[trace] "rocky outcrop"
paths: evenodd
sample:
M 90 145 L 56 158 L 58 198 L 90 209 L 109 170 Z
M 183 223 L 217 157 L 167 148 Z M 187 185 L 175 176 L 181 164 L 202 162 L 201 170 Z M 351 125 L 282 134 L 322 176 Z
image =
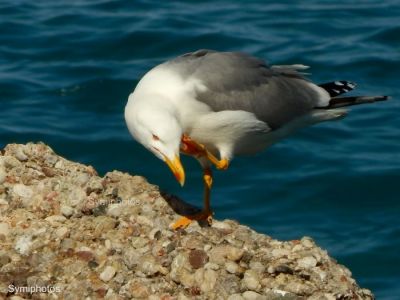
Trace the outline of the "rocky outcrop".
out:
M 215 221 L 212 227 L 202 227 L 196 223 L 183 230 L 173 231 L 168 226 L 179 217 L 176 211 L 186 210 L 187 206 L 177 198 L 160 193 L 158 187 L 150 184 L 142 177 L 114 171 L 100 178 L 93 167 L 69 161 L 57 155 L 47 145 L 30 143 L 26 145 L 9 144 L 0 154 L 0 298 L 71 299 L 95 298 L 114 299 L 320 299 L 373 299 L 370 290 L 360 288 L 352 278 L 349 270 L 331 258 L 308 237 L 290 241 L 278 241 L 231 220 Z

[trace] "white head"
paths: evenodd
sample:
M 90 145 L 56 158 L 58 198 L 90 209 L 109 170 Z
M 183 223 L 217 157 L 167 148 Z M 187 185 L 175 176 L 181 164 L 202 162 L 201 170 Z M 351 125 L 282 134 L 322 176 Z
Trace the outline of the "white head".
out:
M 167 163 L 173 173 L 180 184 L 183 185 L 185 180 L 185 174 L 179 158 L 179 152 L 182 134 L 182 129 L 171 107 L 167 107 L 163 102 L 157 101 L 141 101 L 137 103 L 130 98 L 125 109 L 125 119 L 129 130 L 133 137 L 140 143 L 160 159 Z

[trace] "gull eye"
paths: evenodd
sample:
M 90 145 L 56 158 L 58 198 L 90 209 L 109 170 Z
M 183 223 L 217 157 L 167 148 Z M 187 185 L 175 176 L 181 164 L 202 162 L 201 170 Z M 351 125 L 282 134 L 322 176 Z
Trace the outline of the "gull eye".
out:
M 160 140 L 158 136 L 154 134 L 152 134 L 152 136 L 153 140 L 158 141 Z

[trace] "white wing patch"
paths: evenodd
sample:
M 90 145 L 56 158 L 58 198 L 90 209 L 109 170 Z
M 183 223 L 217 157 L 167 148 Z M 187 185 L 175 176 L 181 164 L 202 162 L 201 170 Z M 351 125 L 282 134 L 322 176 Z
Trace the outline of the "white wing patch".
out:
M 329 105 L 329 102 L 331 98 L 328 92 L 324 89 L 313 83 L 309 82 L 307 82 L 310 88 L 311 88 L 318 93 L 318 97 L 316 100 L 315 107 L 324 107 Z

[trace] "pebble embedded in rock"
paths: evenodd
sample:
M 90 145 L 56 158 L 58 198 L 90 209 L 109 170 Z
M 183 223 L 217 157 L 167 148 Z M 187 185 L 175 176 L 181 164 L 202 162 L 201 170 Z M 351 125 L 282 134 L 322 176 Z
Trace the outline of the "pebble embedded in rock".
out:
M 62 205 L 64 206 L 61 206 L 60 210 L 62 215 L 68 218 L 72 216 L 74 212 L 74 209 L 71 207 L 66 205 Z
M 33 196 L 33 192 L 31 188 L 23 184 L 15 184 L 13 188 L 13 192 L 17 195 L 24 198 L 30 198 Z
M 208 255 L 203 250 L 199 250 L 195 249 L 196 250 L 191 250 L 189 254 L 189 261 L 191 265 L 194 269 L 197 269 L 203 267 L 208 261 Z
M 244 285 L 247 289 L 256 291 L 257 290 L 261 287 L 259 275 L 253 270 L 247 270 L 244 274 L 242 281 Z
M 290 250 L 286 249 L 277 248 L 272 250 L 272 256 L 276 258 L 287 257 L 290 255 Z
M 225 268 L 228 273 L 235 274 L 242 274 L 244 271 L 244 269 L 236 263 L 231 261 L 227 261 L 225 264 Z
M 243 249 L 239 249 L 235 247 L 229 246 L 230 247 L 226 247 L 226 256 L 229 260 L 236 261 L 240 260 L 242 257 L 244 253 L 244 251 Z
M 134 249 L 130 246 L 129 246 L 125 248 L 123 252 L 123 260 L 128 269 L 132 269 L 137 266 L 140 262 L 141 258 L 141 255 Z
M 264 296 L 256 292 L 252 291 L 245 291 L 242 295 L 245 300 L 266 300 L 268 299 Z
M 57 229 L 56 232 L 57 237 L 59 237 L 61 239 L 65 238 L 68 234 L 69 233 L 69 229 L 66 227 L 61 227 Z
M 16 151 L 15 156 L 19 161 L 24 162 L 28 160 L 28 156 L 24 153 L 23 148 L 20 148 Z
M 89 261 L 93 260 L 94 256 L 94 254 L 89 250 L 90 251 L 84 250 L 82 251 L 78 251 L 75 253 L 78 258 L 82 260 L 86 261 L 90 262 Z
M 160 267 L 155 258 L 151 255 L 144 255 L 146 256 L 142 257 L 141 258 L 138 265 L 138 269 L 146 275 L 148 276 L 152 276 L 158 272 L 159 272 L 160 268 Z
M 116 272 L 115 268 L 111 266 L 107 266 L 99 276 L 102 281 L 107 282 L 111 280 L 114 276 L 116 273 Z
M 257 261 L 251 261 L 249 265 L 249 268 L 255 271 L 260 274 L 264 273 L 265 271 L 265 267 L 261 262 Z
M 312 256 L 308 256 L 303 258 L 302 258 L 298 260 L 298 266 L 299 268 L 308 269 L 314 268 L 317 264 L 317 260 L 313 257 Z
M 232 230 L 232 228 L 230 224 L 226 222 L 214 221 L 213 223 L 213 227 L 216 228 L 223 230 L 230 231 Z
M 313 240 L 309 237 L 304 237 L 301 239 L 301 243 L 304 247 L 309 248 L 311 248 L 315 246 L 315 244 Z
M 95 218 L 95 226 L 94 235 L 97 236 L 104 234 L 110 230 L 115 228 L 116 224 L 116 223 L 115 219 L 107 216 L 99 216 Z
M 179 252 L 174 258 L 171 264 L 171 268 L 170 275 L 172 279 L 176 282 L 180 282 L 180 278 L 183 272 L 189 268 L 190 266 L 187 255 L 185 253 Z
M 220 266 L 219 265 L 214 263 L 209 262 L 205 264 L 204 267 L 206 269 L 219 270 L 220 268 Z
M 19 238 L 16 242 L 15 246 L 15 250 L 19 253 L 23 255 L 27 255 L 30 253 L 32 244 L 32 237 L 30 236 L 24 235 L 20 237 Z
M 54 225 L 57 225 L 57 223 L 62 223 L 66 221 L 66 218 L 64 216 L 60 215 L 53 215 L 51 216 L 50 216 L 46 218 L 45 219 L 45 220 Z
M 132 246 L 137 249 L 140 248 L 141 248 L 147 245 L 149 241 L 148 239 L 141 237 L 132 237 Z
M 201 268 L 202 269 L 197 269 L 194 275 L 197 283 L 200 287 L 200 289 L 204 294 L 213 290 L 216 284 L 217 280 L 217 275 L 216 271 L 209 269 L 206 270 Z
M 138 216 L 137 216 L 136 220 L 138 223 L 138 224 L 142 225 L 146 225 L 152 227 L 153 227 L 154 223 L 151 219 L 145 216 L 141 215 L 140 215 Z
M 56 175 L 56 171 L 54 169 L 46 167 L 42 167 L 42 171 L 45 176 L 50 177 L 54 177 Z

